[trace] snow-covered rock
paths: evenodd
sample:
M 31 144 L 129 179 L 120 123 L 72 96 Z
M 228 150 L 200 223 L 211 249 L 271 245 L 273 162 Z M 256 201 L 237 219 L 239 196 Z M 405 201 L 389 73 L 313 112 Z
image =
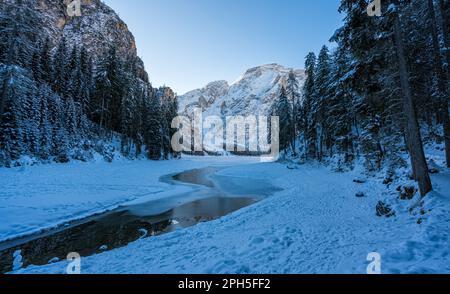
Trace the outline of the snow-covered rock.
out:
M 137 70 L 140 77 L 146 81 L 148 75 L 145 71 L 143 62 L 137 56 L 137 51 L 135 39 L 125 23 L 121 19 L 112 9 L 100 0 L 81 0 L 81 16 L 69 16 L 67 12 L 68 4 L 72 1 L 66 0 L 37 0 L 20 2 L 16 0 L 2 0 L 0 3 L 0 11 L 11 5 L 30 5 L 38 17 L 45 36 L 49 38 L 53 47 L 57 46 L 62 38 L 65 38 L 70 47 L 77 45 L 78 47 L 83 46 L 93 58 L 98 60 L 106 55 L 113 44 L 116 48 L 121 57 L 137 58 L 138 66 Z
M 195 106 L 201 107 L 202 109 L 206 109 L 210 107 L 215 102 L 222 97 L 226 95 L 229 89 L 229 85 L 227 81 L 216 81 L 210 83 L 202 89 L 197 89 L 189 92 L 185 94 L 180 98 L 179 105 L 179 109 L 182 111 L 188 108 Z
M 201 108 L 205 115 L 216 115 L 220 116 L 241 115 L 267 115 L 271 107 L 278 96 L 281 86 L 286 80 L 291 70 L 295 73 L 301 90 L 306 78 L 305 70 L 298 70 L 287 68 L 277 64 L 268 64 L 249 69 L 238 79 L 230 85 L 225 81 L 218 81 L 210 83 L 204 88 L 191 91 L 179 97 L 179 112 L 183 114 L 190 114 L 194 108 Z

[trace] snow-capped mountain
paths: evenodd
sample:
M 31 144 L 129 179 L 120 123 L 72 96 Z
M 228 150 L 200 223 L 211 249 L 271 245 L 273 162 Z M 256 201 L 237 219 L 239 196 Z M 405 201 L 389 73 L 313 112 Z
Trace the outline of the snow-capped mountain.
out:
M 286 80 L 291 70 L 294 70 L 301 90 L 306 78 L 305 70 L 296 70 L 276 64 L 268 64 L 249 69 L 236 81 L 230 85 L 225 81 L 218 81 L 210 83 L 204 88 L 191 91 L 179 97 L 179 112 L 183 114 L 189 114 L 195 107 L 201 107 L 205 115 L 216 115 L 220 116 L 237 115 L 267 115 L 273 103 L 279 95 L 280 88 Z
M 181 112 L 182 112 L 188 108 L 195 106 L 201 107 L 203 109 L 207 109 L 218 100 L 227 94 L 230 87 L 227 81 L 216 81 L 210 83 L 202 89 L 197 89 L 189 92 L 185 94 L 179 98 L 179 108 Z
M 127 57 L 136 58 L 139 76 L 145 80 L 148 77 L 145 71 L 143 62 L 137 57 L 137 51 L 135 39 L 125 23 L 116 12 L 100 0 L 81 0 L 81 7 L 80 8 L 81 16 L 69 16 L 67 12 L 68 4 L 73 1 L 67 0 L 36 0 L 30 1 L 4 0 L 0 0 L 0 12 L 14 6 L 28 5 L 33 8 L 34 14 L 32 17 L 39 20 L 39 24 L 43 30 L 44 36 L 49 38 L 52 47 L 55 47 L 60 41 L 64 37 L 70 48 L 75 45 L 84 47 L 95 60 L 105 57 L 113 44 L 116 48 L 117 52 L 123 57 Z

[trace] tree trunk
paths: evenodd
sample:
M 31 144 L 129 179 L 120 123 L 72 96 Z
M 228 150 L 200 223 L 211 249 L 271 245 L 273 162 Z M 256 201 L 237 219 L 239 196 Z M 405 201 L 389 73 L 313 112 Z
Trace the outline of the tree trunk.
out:
M 412 178 L 416 181 L 418 181 L 418 172 L 415 160 L 411 160 L 412 170 Z M 413 146 L 410 142 L 412 141 L 408 138 L 408 134 L 405 134 L 405 140 L 407 147 L 408 152 L 411 154 L 412 154 L 413 150 Z
M 292 136 L 291 144 L 293 155 L 295 156 L 297 155 L 296 150 L 296 136 L 297 132 L 296 115 L 296 106 L 295 108 L 296 102 L 295 96 L 293 93 L 292 104 L 292 109 L 291 124 L 292 132 L 291 136 Z
M 399 70 L 403 100 L 405 114 L 407 118 L 407 125 L 406 130 L 407 136 L 410 146 L 410 154 L 412 165 L 415 171 L 418 182 L 421 195 L 423 197 L 431 191 L 432 191 L 432 186 L 428 171 L 428 167 L 425 156 L 418 122 L 416 114 L 410 86 L 409 77 L 405 55 L 399 16 L 396 16 L 394 26 L 395 40 L 399 64 Z

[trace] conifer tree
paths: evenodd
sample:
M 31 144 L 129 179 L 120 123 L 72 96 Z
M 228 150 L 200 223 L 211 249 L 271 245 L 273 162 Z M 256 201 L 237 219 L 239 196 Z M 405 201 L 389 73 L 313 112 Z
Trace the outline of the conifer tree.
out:
M 44 41 L 41 49 L 39 62 L 40 62 L 39 70 L 39 74 L 41 78 L 41 81 L 45 82 L 51 86 L 53 75 L 51 48 L 51 42 L 49 38 L 45 38 L 47 39 Z
M 69 142 L 76 142 L 78 137 L 78 127 L 77 123 L 78 123 L 77 113 L 74 100 L 70 96 L 65 103 L 66 108 L 65 111 L 65 115 L 66 119 L 65 128 L 67 131 L 67 135 L 69 139 Z
M 22 0 L 12 0 L 6 5 L 2 5 L 2 10 L 0 14 L 0 63 L 11 65 L 13 64 L 26 67 L 30 64 L 32 55 L 42 35 L 42 22 L 41 15 L 35 12 L 33 8 L 36 4 L 36 0 L 30 0 L 26 1 Z
M 145 142 L 146 142 L 148 158 L 153 160 L 157 160 L 161 159 L 162 142 L 162 138 L 161 115 L 161 107 L 159 98 L 157 94 L 153 92 L 150 97 L 149 103 L 149 107 L 146 120 L 145 131 Z
M 56 50 L 55 54 L 53 58 L 53 72 L 52 76 L 53 80 L 53 90 L 57 93 L 62 95 L 66 95 L 67 86 L 66 82 L 67 66 L 67 46 L 66 41 L 64 36 L 60 42 Z
M 304 136 L 305 154 L 307 159 L 317 159 L 317 148 L 316 117 L 314 113 L 315 95 L 315 79 L 316 57 L 314 53 L 309 53 L 306 58 L 305 65 L 306 72 L 307 78 L 304 86 L 303 103 L 301 107 L 300 114 L 300 128 L 303 132 Z
M 278 99 L 275 105 L 275 115 L 280 118 L 279 124 L 280 130 L 280 137 L 279 141 L 281 150 L 285 150 L 293 146 L 291 145 L 293 138 L 293 125 L 292 112 L 292 108 L 289 102 L 288 97 L 286 90 L 284 86 L 281 86 L 280 93 Z
M 5 156 L 4 160 L 6 165 L 9 166 L 13 160 L 18 160 L 22 152 L 22 137 L 20 117 L 20 108 L 21 106 L 18 98 L 22 93 L 18 92 L 17 84 L 13 82 L 16 77 L 15 69 L 10 67 L 3 69 L 0 75 L 3 87 L 0 90 L 3 108 L 0 117 L 0 147 L 3 151 Z
M 299 83 L 293 70 L 292 69 L 289 73 L 286 83 L 286 94 L 288 98 L 290 105 L 290 110 L 292 121 L 292 140 L 291 144 L 292 148 L 294 154 L 296 154 L 296 146 L 295 142 L 298 134 L 298 121 L 300 102 L 300 94 Z
M 44 160 L 48 160 L 50 156 L 52 148 L 52 141 L 53 143 L 52 134 L 52 128 L 50 123 L 49 114 L 48 99 L 51 94 L 51 90 L 45 85 L 41 85 L 39 89 L 40 103 L 40 114 L 39 135 L 40 133 L 39 142 L 39 151 L 38 156 Z
M 319 159 L 320 161 L 325 154 L 325 148 L 331 148 L 331 142 L 329 132 L 329 127 L 327 123 L 327 119 L 329 112 L 328 106 L 329 106 L 331 83 L 331 67 L 328 48 L 324 45 L 320 52 L 315 70 L 314 79 L 314 98 L 311 105 L 314 111 L 316 128 L 318 136 L 317 141 Z

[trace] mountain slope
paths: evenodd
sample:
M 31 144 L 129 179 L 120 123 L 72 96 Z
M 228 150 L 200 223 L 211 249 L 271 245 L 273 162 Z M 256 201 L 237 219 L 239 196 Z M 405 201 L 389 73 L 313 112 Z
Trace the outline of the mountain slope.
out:
M 153 159 L 169 158 L 169 148 L 170 130 L 167 126 L 176 112 L 176 96 L 168 89 L 153 89 L 150 83 L 142 61 L 137 55 L 135 40 L 125 24 L 113 10 L 99 0 L 81 0 L 81 16 L 73 16 L 67 11 L 69 0 L 0 0 L 0 97 L 0 166 L 22 165 L 21 156 L 44 162 L 66 162 L 72 159 L 87 161 L 93 159 L 96 153 L 103 155 L 108 161 L 120 154 L 130 158 L 135 158 L 145 154 Z
M 137 53 L 135 41 L 134 37 L 126 25 L 114 11 L 100 0 L 81 0 L 81 16 L 77 17 L 72 17 L 67 14 L 67 4 L 71 1 L 65 0 L 37 0 L 33 1 L 28 1 L 34 10 L 40 14 L 42 28 L 46 35 L 54 46 L 58 44 L 63 36 L 69 45 L 82 45 L 95 60 L 104 57 L 108 52 L 110 46 L 114 45 L 121 56 L 136 57 Z M 17 1 L 7 0 L 1 0 L 1 5 L 9 5 Z M 144 75 L 143 64 L 140 60 L 141 72 Z
M 179 112 L 183 114 L 188 114 L 196 107 L 201 107 L 205 115 L 217 115 L 221 116 L 240 115 L 267 115 L 273 103 L 278 96 L 281 86 L 286 80 L 291 69 L 277 64 L 268 64 L 249 69 L 236 81 L 230 85 L 225 81 L 219 81 L 210 83 L 204 88 L 191 91 L 179 97 Z M 306 78 L 304 70 L 294 70 L 301 89 Z

